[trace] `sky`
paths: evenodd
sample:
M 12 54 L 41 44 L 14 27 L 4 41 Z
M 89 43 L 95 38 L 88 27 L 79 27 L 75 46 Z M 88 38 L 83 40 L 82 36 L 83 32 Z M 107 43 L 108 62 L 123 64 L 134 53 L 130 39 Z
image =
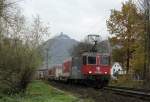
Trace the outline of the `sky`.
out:
M 83 40 L 86 35 L 91 34 L 99 34 L 101 35 L 103 39 L 107 39 L 108 35 L 109 37 L 109 32 L 107 31 L 106 20 L 108 20 L 108 19 L 110 15 L 110 11 L 111 9 L 115 9 L 119 10 L 121 7 L 121 3 L 126 1 L 128 0 L 27 0 L 20 2 L 20 4 L 23 10 L 24 15 L 30 19 L 34 16 L 39 15 L 43 22 L 44 22 L 50 25 L 50 29 L 51 37 L 55 36 L 59 34 L 62 32 L 66 34 L 72 38 L 78 40 Z

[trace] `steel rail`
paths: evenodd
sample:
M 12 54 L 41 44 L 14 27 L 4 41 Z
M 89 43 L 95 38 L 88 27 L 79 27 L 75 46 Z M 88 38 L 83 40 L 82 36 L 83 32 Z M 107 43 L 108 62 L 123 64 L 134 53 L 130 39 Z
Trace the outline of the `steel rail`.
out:
M 127 96 L 134 97 L 146 100 L 150 100 L 150 91 L 145 90 L 141 89 L 136 89 L 123 87 L 109 86 L 105 87 L 104 86 L 104 90 L 107 90 L 112 91 L 116 94 Z

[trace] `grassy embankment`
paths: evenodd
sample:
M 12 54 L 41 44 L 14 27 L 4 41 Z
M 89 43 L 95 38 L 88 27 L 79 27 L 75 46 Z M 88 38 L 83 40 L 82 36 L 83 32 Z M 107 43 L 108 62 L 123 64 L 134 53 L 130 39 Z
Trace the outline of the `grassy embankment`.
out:
M 73 96 L 68 93 L 64 92 L 54 88 L 47 84 L 40 81 L 35 81 L 31 83 L 27 89 L 26 93 L 24 94 L 20 94 L 13 96 L 1 96 L 0 98 L 0 102 L 78 102 L 79 100 L 79 99 Z
M 133 88 L 142 88 L 143 86 L 143 81 L 141 80 L 132 80 L 129 76 L 126 75 L 118 77 L 118 79 L 116 80 L 111 80 L 109 84 L 109 85 L 114 86 L 126 87 Z

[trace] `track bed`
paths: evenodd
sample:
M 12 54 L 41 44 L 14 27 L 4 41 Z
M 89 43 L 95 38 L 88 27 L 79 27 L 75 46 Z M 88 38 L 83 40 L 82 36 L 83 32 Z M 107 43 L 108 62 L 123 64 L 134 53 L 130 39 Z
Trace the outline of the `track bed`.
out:
M 135 97 L 131 97 L 119 95 L 116 94 L 111 91 L 103 89 L 94 89 L 86 86 L 80 85 L 74 85 L 68 84 L 57 82 L 50 82 L 51 85 L 58 88 L 59 89 L 70 92 L 78 97 L 82 99 L 89 99 L 90 101 L 91 102 L 150 102 L 145 100 L 139 99 L 138 99 Z

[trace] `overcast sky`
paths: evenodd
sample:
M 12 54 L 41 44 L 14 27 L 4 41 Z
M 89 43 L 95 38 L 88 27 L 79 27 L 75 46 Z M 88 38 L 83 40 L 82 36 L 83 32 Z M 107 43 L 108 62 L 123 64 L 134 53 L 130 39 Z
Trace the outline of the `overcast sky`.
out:
M 45 22 L 50 24 L 50 28 L 51 36 L 53 36 L 57 35 L 61 32 L 63 32 L 70 36 L 70 37 L 75 39 L 78 40 L 82 40 L 86 35 L 91 34 L 100 34 L 103 38 L 103 39 L 108 37 L 109 33 L 107 30 L 106 24 L 106 20 L 108 19 L 110 14 L 110 10 L 115 8 L 116 9 L 120 9 L 122 1 L 123 2 L 128 0 L 26 0 L 20 3 L 24 11 L 24 14 L 29 18 L 36 15 L 36 14 L 40 15 L 41 19 Z

